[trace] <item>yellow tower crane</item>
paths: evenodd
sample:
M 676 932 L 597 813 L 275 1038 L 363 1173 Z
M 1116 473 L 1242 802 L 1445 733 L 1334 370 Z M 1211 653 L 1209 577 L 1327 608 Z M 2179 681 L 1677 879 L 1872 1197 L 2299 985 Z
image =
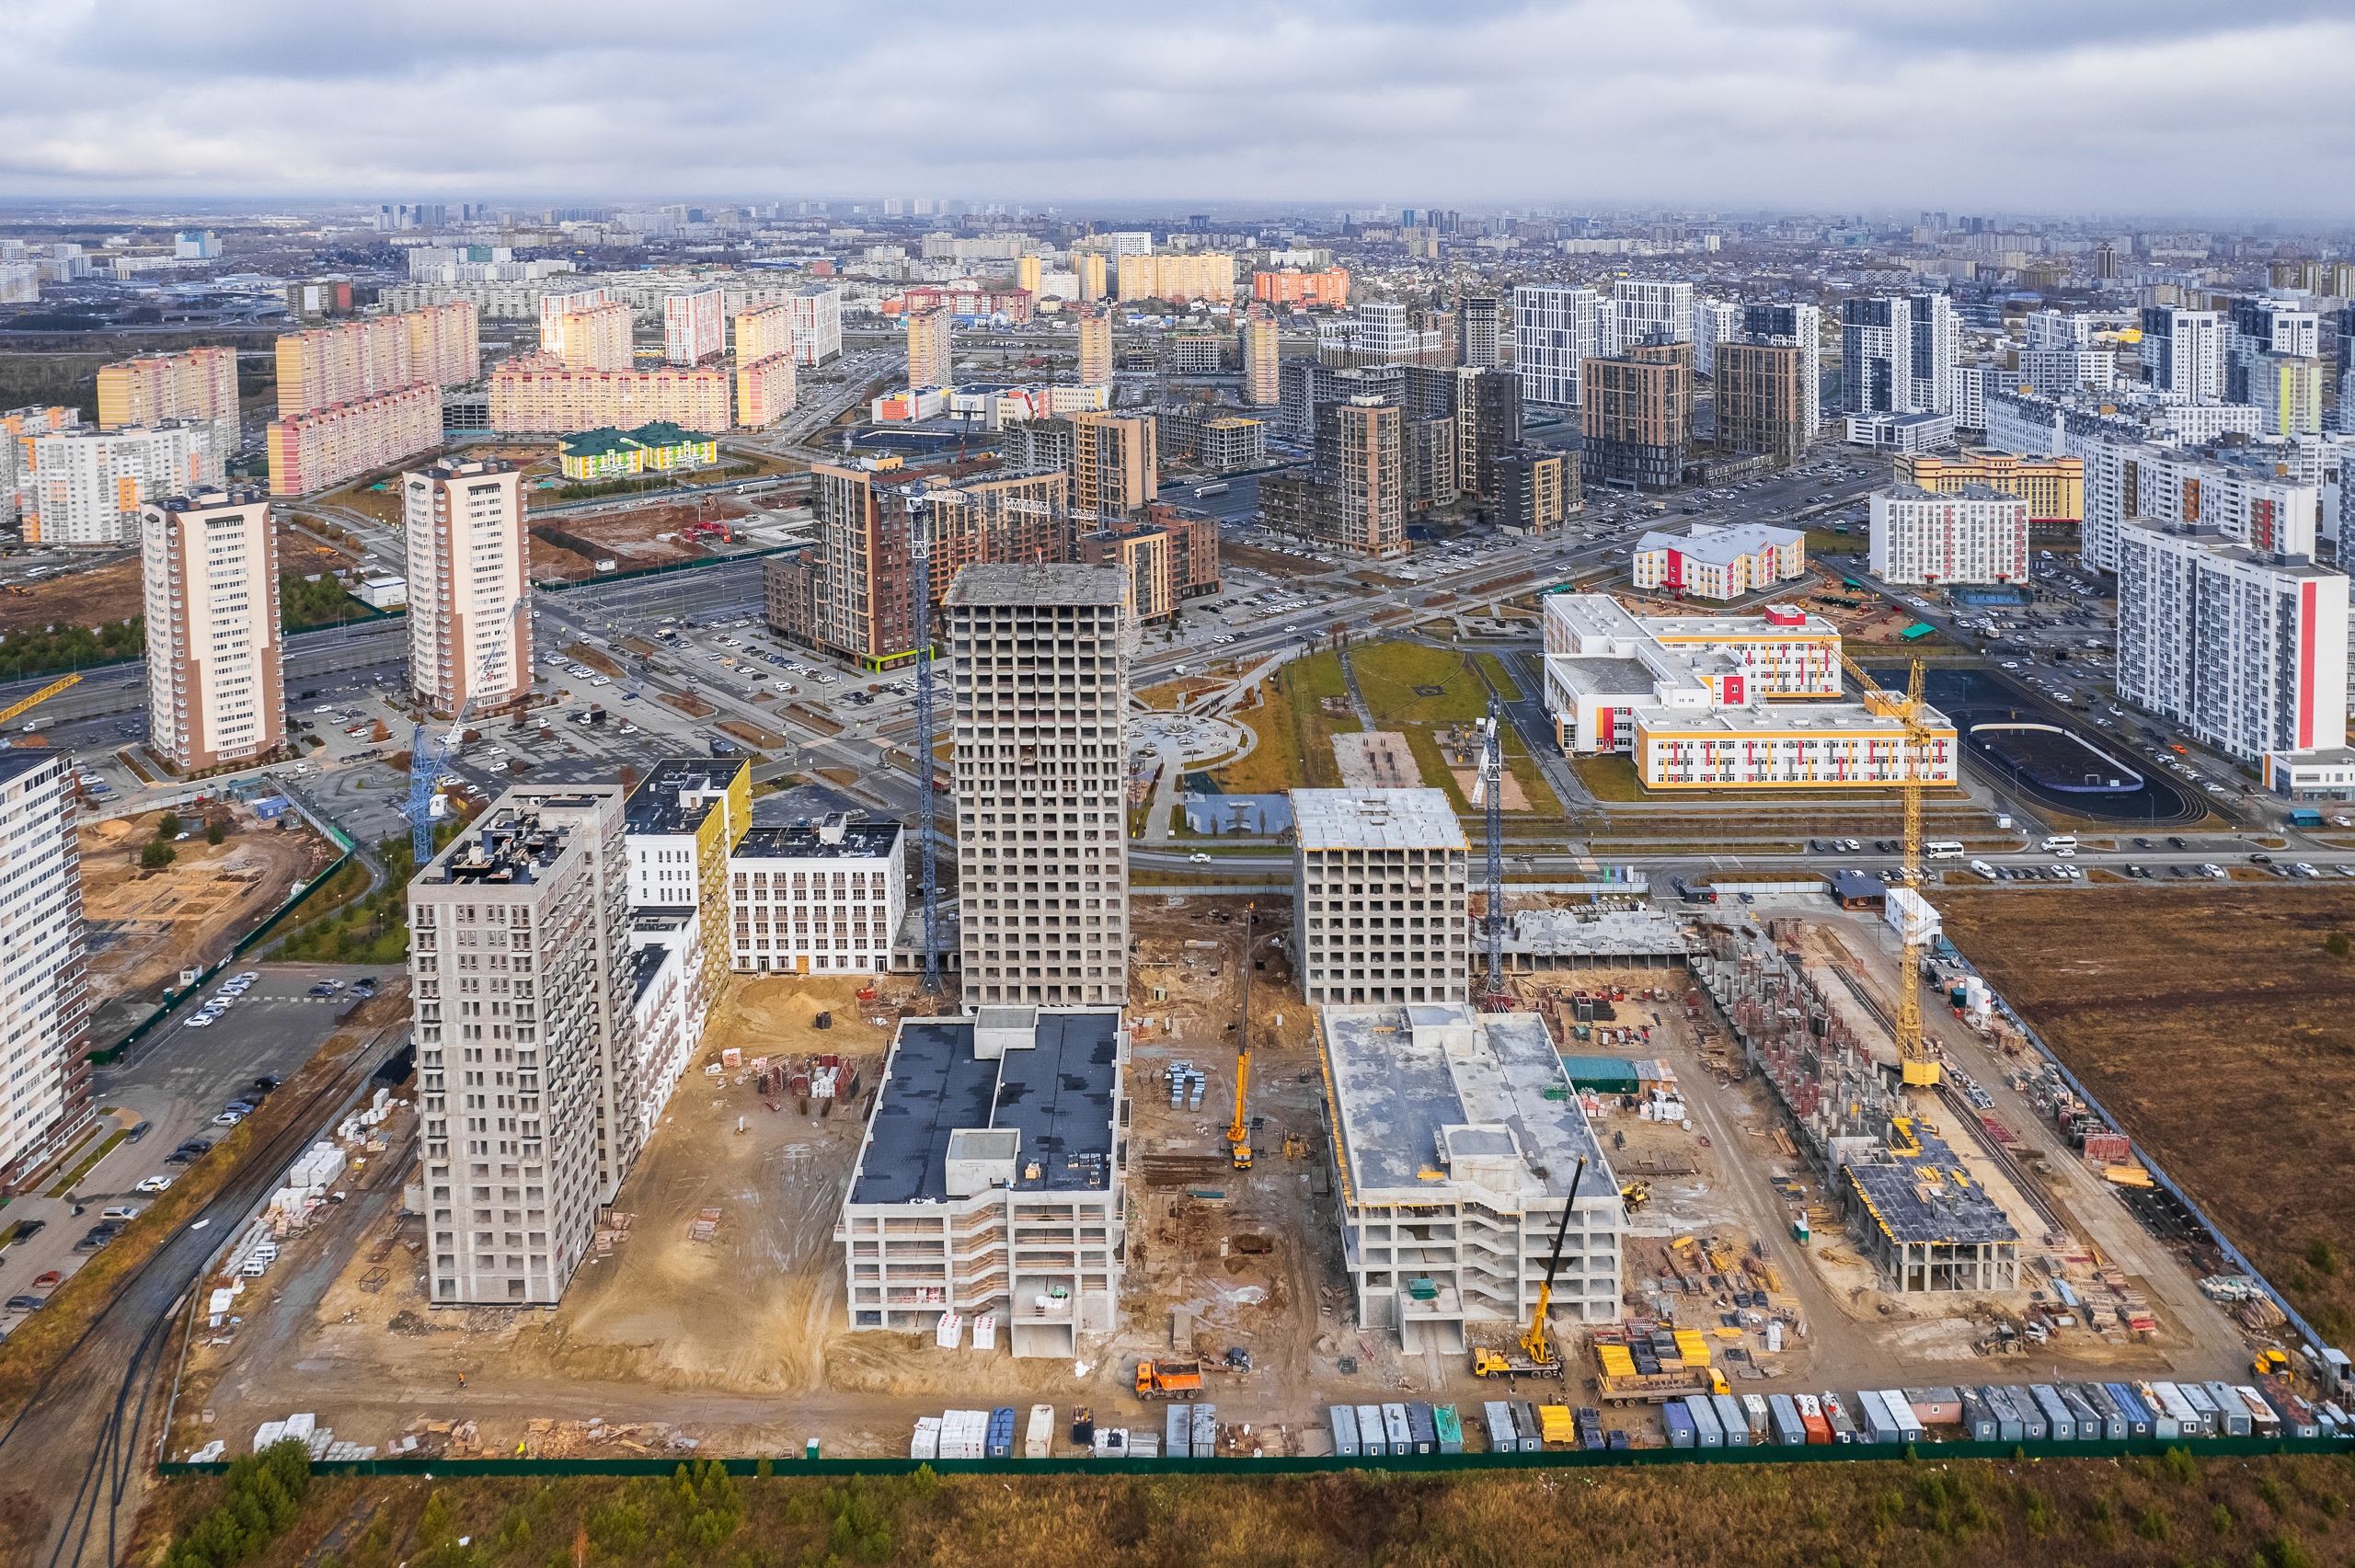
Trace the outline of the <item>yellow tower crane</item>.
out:
M 1226 1136 L 1231 1147 L 1231 1168 L 1236 1171 L 1250 1171 L 1253 1162 L 1247 1118 L 1247 1094 L 1251 1055 L 1249 1005 L 1253 952 L 1255 942 L 1255 902 L 1246 904 L 1243 970 L 1243 1000 L 1239 1031 L 1234 1116 Z
M 1923 719 L 1924 665 L 1919 658 L 1912 659 L 1906 692 L 1901 695 L 1886 689 L 1843 650 L 1841 663 L 1858 683 L 1867 712 L 1900 720 L 1904 731 L 1905 773 L 1901 789 L 1904 811 L 1902 880 L 1917 892 L 1923 883 L 1922 779 L 1918 769 L 1932 731 Z M 1894 1030 L 1904 1084 L 1915 1087 L 1934 1087 L 1941 1082 L 1941 1066 L 1924 1042 L 1918 990 L 1922 954 L 1910 920 L 1901 926 L 1905 938 L 1901 954 Z
M 65 676 L 14 704 L 0 710 L 0 723 L 4 723 L 22 714 L 37 704 L 79 682 L 83 678 L 79 673 Z

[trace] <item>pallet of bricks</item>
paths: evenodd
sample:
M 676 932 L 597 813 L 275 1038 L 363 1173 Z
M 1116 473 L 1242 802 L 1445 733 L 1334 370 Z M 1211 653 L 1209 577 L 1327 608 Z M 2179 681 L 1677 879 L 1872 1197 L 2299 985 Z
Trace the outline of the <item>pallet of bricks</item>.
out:
M 626 1241 L 635 1217 L 632 1213 L 606 1210 L 592 1236 L 595 1249 L 600 1254 L 609 1253 L 615 1246 Z

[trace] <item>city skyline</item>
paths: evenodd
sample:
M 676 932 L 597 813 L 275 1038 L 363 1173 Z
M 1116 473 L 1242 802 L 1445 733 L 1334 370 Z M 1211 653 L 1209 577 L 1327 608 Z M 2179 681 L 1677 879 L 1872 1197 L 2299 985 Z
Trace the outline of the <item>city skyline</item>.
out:
M 0 79 L 0 200 L 478 198 L 504 193 L 626 197 L 688 189 L 859 200 L 863 192 L 1143 208 L 1218 190 L 1226 201 L 1724 204 L 1805 209 L 2019 204 L 2132 213 L 2253 212 L 2235 169 L 2265 166 L 2269 216 L 2321 212 L 2349 112 L 2326 88 L 2355 59 L 2355 22 L 2306 4 L 2243 7 L 2228 20 L 2186 6 L 2081 6 L 2060 16 L 2013 6 L 1948 22 L 1821 5 L 1741 8 L 1695 2 L 1637 14 L 1586 5 L 1456 6 L 1437 19 L 1396 5 L 1358 3 L 1265 18 L 1100 18 L 1084 52 L 1044 21 L 1000 20 L 982 31 L 873 33 L 856 23 L 718 4 L 691 7 L 665 35 L 616 47 L 632 17 L 603 7 L 510 6 L 454 40 L 427 7 L 354 20 L 260 5 L 221 16 L 144 6 L 27 17 Z M 734 65 L 770 44 L 809 62 L 787 94 Z M 2199 81 L 2189 111 L 2154 112 L 2150 83 Z

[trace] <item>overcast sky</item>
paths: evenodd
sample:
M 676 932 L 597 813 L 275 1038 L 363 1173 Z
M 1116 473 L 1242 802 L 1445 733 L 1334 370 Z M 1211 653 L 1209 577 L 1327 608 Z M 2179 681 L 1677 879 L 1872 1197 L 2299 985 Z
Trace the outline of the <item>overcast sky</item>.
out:
M 1284 5 L 870 7 L 706 0 L 497 0 L 471 6 L 385 0 L 353 7 L 305 0 L 7 0 L 0 68 L 0 196 L 433 199 L 514 201 L 925 195 L 1038 204 L 1255 200 L 1342 205 L 1610 204 L 2130 213 L 2346 214 L 2355 102 L 2355 16 L 2345 2 L 2160 0 L 1660 0 L 1517 5 L 1488 0 L 1291 0 Z

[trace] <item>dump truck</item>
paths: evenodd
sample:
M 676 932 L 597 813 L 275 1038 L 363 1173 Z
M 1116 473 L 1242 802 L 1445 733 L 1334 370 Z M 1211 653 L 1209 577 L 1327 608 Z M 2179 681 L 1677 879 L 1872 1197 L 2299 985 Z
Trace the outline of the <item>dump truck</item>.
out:
M 1201 1362 L 1198 1359 L 1178 1360 L 1146 1360 L 1140 1361 L 1136 1368 L 1134 1391 L 1137 1398 L 1144 1400 L 1190 1399 L 1200 1394 L 1203 1386 Z

